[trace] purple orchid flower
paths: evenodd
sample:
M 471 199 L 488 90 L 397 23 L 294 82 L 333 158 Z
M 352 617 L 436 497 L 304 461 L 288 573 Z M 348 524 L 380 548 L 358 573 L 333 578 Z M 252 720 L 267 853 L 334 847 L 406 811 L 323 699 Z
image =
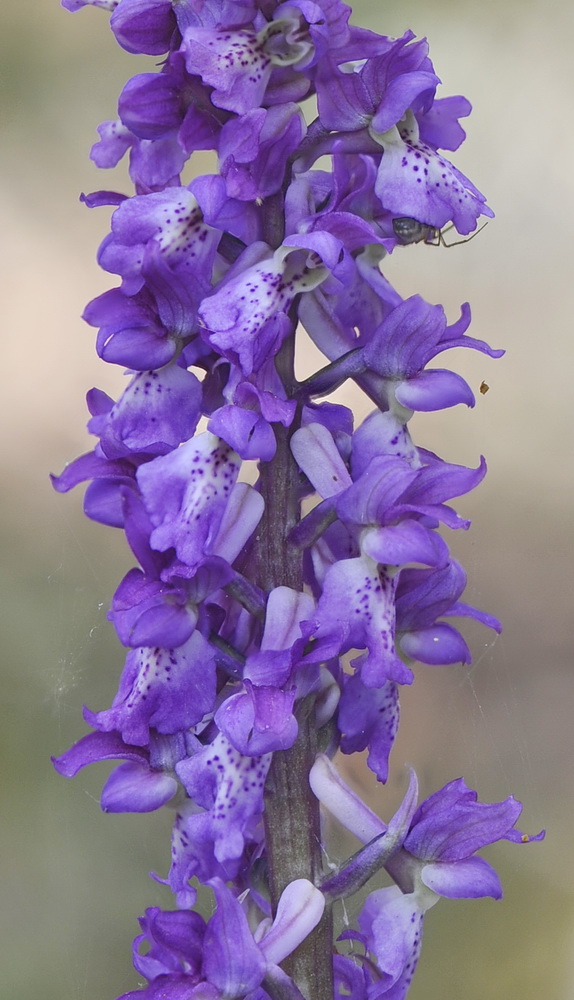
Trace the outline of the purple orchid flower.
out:
M 512 797 L 491 805 L 478 802 L 478 796 L 460 779 L 451 782 L 415 809 L 417 782 L 413 771 L 405 801 L 388 827 L 361 802 L 342 780 L 327 757 L 319 756 L 311 770 L 310 779 L 313 791 L 332 813 L 363 842 L 390 837 L 393 826 L 393 844 L 383 864 L 396 883 L 392 888 L 377 890 L 368 896 L 359 917 L 360 935 L 353 934 L 375 958 L 381 992 L 397 1000 L 406 996 L 420 954 L 423 916 L 441 898 L 477 898 L 487 895 L 499 900 L 503 893 L 496 872 L 484 859 L 474 856 L 476 851 L 501 839 L 522 843 L 543 840 L 545 833 L 529 836 L 514 828 L 523 806 Z M 360 852 L 345 877 L 350 881 L 353 864 L 359 881 L 363 859 Z M 397 837 L 397 818 L 401 829 Z
M 123 994 L 118 1000 L 155 1000 L 168 994 L 176 1000 L 188 1000 L 201 997 L 207 1000 L 239 1000 L 247 995 L 251 996 L 267 975 L 277 974 L 279 962 L 292 952 L 318 923 L 324 908 L 324 900 L 319 891 L 306 879 L 295 880 L 286 888 L 279 901 L 276 918 L 270 928 L 265 920 L 260 923 L 255 935 L 250 931 L 245 910 L 220 879 L 214 878 L 209 883 L 217 901 L 217 909 L 207 923 L 198 914 L 187 911 L 162 911 L 157 907 L 149 908 L 139 922 L 143 932 L 134 942 L 134 966 L 149 982 L 148 988 Z M 140 954 L 140 947 L 144 942 L 152 945 L 145 955 Z
M 162 58 L 127 81 L 118 99 L 119 120 L 102 123 L 90 157 L 99 168 L 114 168 L 127 153 L 134 194 L 102 189 L 81 197 L 89 208 L 112 208 L 111 230 L 99 248 L 99 264 L 120 282 L 88 304 L 83 318 L 97 330 L 96 350 L 105 362 L 128 367 L 129 381 L 117 400 L 94 388 L 87 395 L 95 446 L 52 480 L 61 493 L 87 481 L 84 508 L 90 518 L 122 530 L 136 560 L 115 591 L 109 617 L 128 653 L 112 706 L 83 712 L 91 732 L 53 761 L 66 777 L 99 761 L 117 761 L 100 799 L 104 811 L 145 813 L 169 804 L 175 810 L 168 875 L 152 875 L 174 893 L 176 909 L 147 908 L 134 947 L 134 968 L 147 983 L 120 1000 L 337 1000 L 404 1000 L 418 960 L 424 914 L 441 898 L 501 896 L 498 875 L 476 852 L 495 840 L 528 841 L 515 827 L 522 806 L 512 798 L 487 806 L 458 778 L 417 806 L 416 777 L 387 827 L 340 779 L 330 758 L 366 751 L 368 768 L 384 784 L 400 723 L 399 686 L 415 682 L 414 665 L 471 663 L 471 650 L 451 619 L 470 617 L 499 632 L 498 620 L 461 601 L 467 578 L 438 529 L 470 527 L 449 503 L 479 485 L 487 469 L 483 458 L 474 469 L 451 463 L 416 445 L 407 427 L 411 416 L 475 401 L 468 384 L 454 371 L 427 367 L 449 348 L 470 347 L 494 359 L 502 354 L 468 333 L 470 308 L 449 326 L 442 306 L 399 295 L 380 267 L 396 247 L 427 240 L 449 221 L 464 235 L 492 213 L 479 189 L 442 155 L 459 147 L 470 105 L 464 96 L 441 98 L 427 43 L 409 31 L 397 39 L 352 25 L 350 8 L 341 0 L 65 0 L 68 11 L 91 5 L 109 11 L 112 34 L 126 52 Z M 334 953 L 330 905 L 364 887 L 384 867 L 394 887 L 369 891 L 357 921 L 342 937 L 355 943 L 351 954 Z M 363 846 L 337 870 L 324 874 L 325 847 L 319 802 L 356 835 Z M 358 426 L 350 409 L 330 397 L 350 379 L 376 409 Z M 322 358 L 316 371 L 303 371 L 307 335 Z M 201 885 L 214 895 L 209 919 L 195 909 Z M 213 174 L 198 169 L 196 152 L 211 151 Z
M 55 768 L 62 776 L 73 777 L 85 766 L 103 761 L 120 759 L 126 761 L 112 772 L 103 788 L 101 800 L 102 809 L 108 812 L 148 812 L 159 808 L 173 798 L 177 791 L 178 784 L 173 771 L 176 762 L 187 753 L 185 738 L 180 734 L 175 737 L 163 737 L 150 731 L 148 746 L 135 746 L 126 744 L 118 732 L 102 732 L 96 731 L 88 734 L 62 755 L 51 759 Z

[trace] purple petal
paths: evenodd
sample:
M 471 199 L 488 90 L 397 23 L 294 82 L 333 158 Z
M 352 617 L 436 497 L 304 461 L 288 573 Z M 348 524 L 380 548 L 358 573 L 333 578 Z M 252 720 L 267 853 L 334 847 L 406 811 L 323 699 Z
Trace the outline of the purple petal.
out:
M 240 857 L 244 848 L 247 824 L 263 811 L 263 793 L 267 774 L 271 761 L 271 754 L 258 757 L 244 756 L 238 753 L 223 735 L 219 734 L 211 744 L 187 760 L 182 761 L 176 765 L 176 771 L 191 798 L 204 808 L 210 809 L 210 827 L 216 859 L 222 864 Z
M 207 431 L 188 441 L 170 454 L 147 463 L 138 470 L 138 480 L 144 501 L 154 527 L 150 540 L 152 547 L 162 552 L 174 547 L 179 559 L 192 569 L 197 567 L 205 554 L 209 552 L 219 529 L 228 497 L 236 479 L 240 464 L 239 457 L 221 440 Z
M 494 870 L 484 859 L 475 857 L 453 862 L 441 862 L 425 865 L 421 871 L 421 878 L 424 884 L 434 892 L 447 898 L 480 898 L 488 895 L 499 900 L 502 896 L 502 888 L 498 876 Z
M 225 700 L 215 715 L 215 721 L 220 730 L 241 754 L 252 757 L 287 749 L 292 746 L 297 736 L 298 725 L 292 710 L 296 691 L 283 691 L 275 687 L 256 687 L 246 680 L 246 691 L 233 695 Z
M 389 525 L 382 528 L 369 528 L 363 534 L 361 540 L 362 551 L 377 563 L 389 566 L 400 566 L 413 562 L 434 566 L 445 565 L 448 560 L 448 547 L 440 536 L 417 521 L 405 519 L 396 525 Z
M 420 955 L 423 918 L 423 911 L 415 894 L 403 894 L 397 886 L 372 892 L 368 897 L 358 918 L 360 930 L 367 940 L 367 948 L 375 957 L 376 965 L 388 994 L 395 1000 L 403 1000 L 408 990 Z
M 388 775 L 388 759 L 398 730 L 399 716 L 398 689 L 395 683 L 388 681 L 378 689 L 366 688 L 360 679 L 360 674 L 346 678 L 338 710 L 338 724 L 341 734 L 341 750 L 345 755 L 361 751 L 368 747 L 369 751 L 367 761 L 369 767 L 376 775 L 379 781 L 386 782 Z
M 171 365 L 158 371 L 148 371 L 137 374 L 119 399 L 113 406 L 102 426 L 91 420 L 89 430 L 101 434 L 103 448 L 108 458 L 121 458 L 137 452 L 161 453 L 173 448 L 193 435 L 200 415 L 201 395 L 201 384 L 195 375 L 175 365 Z
M 315 630 L 324 635 L 344 624 L 347 630 L 343 651 L 353 648 L 369 650 L 369 656 L 361 663 L 361 675 L 366 687 L 379 687 L 388 679 L 403 683 L 410 683 L 413 675 L 394 652 L 394 595 L 395 581 L 370 558 L 364 555 L 359 558 L 339 560 L 328 569 L 323 585 L 323 591 L 313 618 Z
M 111 708 L 96 714 L 93 723 L 101 731 L 120 731 L 127 744 L 148 745 L 150 727 L 166 735 L 189 729 L 201 721 L 204 715 L 212 711 L 215 699 L 216 676 L 214 655 L 205 639 L 196 630 L 185 644 L 177 648 L 166 649 L 145 647 L 131 650 L 128 654 L 118 693 Z
M 352 832 L 362 843 L 366 844 L 386 831 L 386 825 L 345 783 L 332 763 L 326 755 L 318 754 L 309 774 L 309 782 L 314 795 L 344 827 Z
M 245 483 L 236 483 L 231 490 L 213 546 L 213 553 L 228 562 L 233 563 L 258 525 L 264 512 L 264 499 L 253 487 Z
M 124 763 L 113 771 L 103 788 L 101 800 L 102 809 L 107 812 L 117 813 L 126 812 L 147 812 L 157 810 L 174 796 L 178 788 L 178 782 L 172 776 L 159 772 L 150 771 L 149 766 L 136 763 Z
M 112 13 L 110 25 L 120 45 L 130 53 L 144 53 L 150 55 L 161 55 L 168 50 L 172 36 L 176 28 L 176 23 L 171 0 L 123 0 Z
M 522 810 L 521 804 L 511 797 L 499 803 L 489 804 L 477 802 L 477 792 L 468 788 L 463 779 L 457 779 L 429 797 L 418 809 L 413 821 L 413 827 L 404 844 L 411 854 L 424 860 L 459 861 L 469 857 L 478 849 L 505 837 L 513 828 Z
M 86 735 L 61 756 L 52 758 L 52 762 L 58 773 L 66 777 L 73 777 L 84 767 L 93 763 L 113 759 L 124 759 L 141 764 L 149 765 L 149 756 L 147 751 L 140 747 L 126 745 L 118 732 L 112 732 L 106 733 L 94 732 Z
M 240 406 L 226 405 L 216 410 L 212 415 L 208 424 L 208 431 L 222 438 L 245 460 L 254 459 L 269 461 L 274 457 L 276 450 L 276 439 L 272 428 L 268 422 L 256 412 L 244 409 Z
M 268 963 L 279 964 L 300 944 L 317 925 L 322 916 L 325 906 L 325 900 L 321 892 L 306 879 L 297 879 L 289 884 L 280 896 L 273 925 L 260 941 L 259 946 Z
M 437 623 L 432 627 L 404 633 L 401 637 L 399 643 L 401 651 L 409 658 L 430 665 L 442 665 L 459 663 L 470 664 L 472 659 L 470 651 L 466 643 L 456 629 L 444 623 Z
M 417 139 L 413 133 L 418 130 L 413 117 L 408 126 L 390 129 L 387 133 L 377 137 L 384 150 L 377 176 L 375 190 L 385 207 L 395 214 L 414 219 L 439 229 L 452 220 L 460 234 L 466 235 L 476 228 L 476 221 L 481 214 L 492 216 L 492 211 L 485 205 L 485 199 L 469 180 L 444 158 L 429 146 Z M 400 133 L 401 128 L 405 135 L 404 140 Z
M 398 384 L 395 391 L 396 398 L 399 403 L 409 409 L 422 412 L 429 412 L 450 407 L 462 403 L 470 407 L 475 406 L 475 398 L 466 381 L 458 374 L 446 370 L 430 369 L 423 372 L 418 376 L 404 381 Z
M 217 899 L 217 908 L 207 925 L 204 942 L 203 973 L 206 979 L 221 991 L 221 996 L 232 998 L 243 996 L 259 986 L 265 974 L 266 962 L 259 948 L 255 943 L 246 916 L 237 900 L 221 880 L 215 879 L 210 882 Z
M 181 646 L 190 638 L 197 621 L 197 609 L 187 601 L 187 595 L 181 590 L 164 585 L 160 581 L 147 578 L 138 569 L 132 569 L 124 578 L 117 590 L 108 616 L 113 623 L 123 644 L 131 647 L 150 646 L 168 649 Z
M 267 83 L 272 69 L 270 60 L 254 31 L 217 31 L 212 28 L 192 27 L 185 32 L 184 47 L 188 72 L 201 76 L 201 80 L 215 88 L 211 98 L 215 106 L 241 114 L 261 106 Z
M 294 433 L 291 439 L 291 449 L 295 460 L 322 498 L 334 496 L 353 484 L 351 479 L 330 432 L 322 424 L 314 423 L 301 428 Z
M 458 122 L 458 118 L 468 116 L 472 111 L 470 103 L 466 98 L 459 96 L 452 96 L 447 98 L 435 99 L 429 109 L 423 114 L 416 114 L 422 140 L 433 147 L 455 151 L 465 138 L 466 134 Z

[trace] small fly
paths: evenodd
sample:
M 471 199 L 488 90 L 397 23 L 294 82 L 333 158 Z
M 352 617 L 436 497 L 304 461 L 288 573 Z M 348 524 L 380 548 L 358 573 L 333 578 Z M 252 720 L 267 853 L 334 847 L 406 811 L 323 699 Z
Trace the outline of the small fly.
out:
M 484 222 L 482 226 L 471 235 L 466 238 L 450 243 L 446 243 L 442 230 L 409 217 L 399 217 L 393 219 L 393 228 L 395 236 L 401 245 L 408 245 L 423 242 L 428 245 L 450 247 L 469 242 L 483 229 L 488 222 Z M 452 224 L 447 229 L 451 228 Z

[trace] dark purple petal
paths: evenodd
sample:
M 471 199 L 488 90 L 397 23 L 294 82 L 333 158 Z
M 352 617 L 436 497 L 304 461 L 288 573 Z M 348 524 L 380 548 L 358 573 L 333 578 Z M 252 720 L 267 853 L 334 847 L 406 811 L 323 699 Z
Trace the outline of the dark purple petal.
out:
M 159 581 L 147 578 L 137 569 L 131 569 L 116 591 L 109 617 L 114 624 L 121 642 L 125 645 L 136 648 L 140 646 L 153 646 L 167 649 L 182 646 L 191 636 L 197 620 L 197 611 L 183 589 L 163 584 Z
M 80 740 L 61 756 L 51 758 L 55 768 L 62 776 L 73 777 L 85 766 L 106 760 L 123 759 L 141 764 L 149 764 L 149 756 L 147 751 L 140 747 L 126 745 L 118 732 L 110 732 L 106 733 L 94 732 L 87 735 Z
M 124 87 L 118 99 L 118 110 L 121 121 L 129 130 L 142 139 L 155 139 L 180 126 L 183 118 L 182 97 L 180 90 L 180 82 L 174 74 L 166 73 L 144 73 L 132 78 Z
M 113 289 L 91 301 L 84 311 L 83 317 L 90 325 L 100 327 L 97 342 L 99 356 L 111 363 L 123 364 L 138 370 L 160 368 L 171 360 L 177 348 L 177 342 L 173 334 L 176 329 L 167 329 L 160 323 L 157 309 L 150 296 L 143 293 L 134 297 L 128 297 L 119 289 Z
M 427 627 L 433 625 L 436 619 L 445 614 L 451 609 L 466 586 L 466 575 L 459 563 L 452 559 L 447 566 L 436 570 L 408 569 L 401 571 L 397 591 L 397 620 L 402 631 L 409 631 Z
M 150 55 L 160 55 L 168 50 L 172 36 L 176 28 L 176 23 L 171 0 L 122 0 L 111 15 L 110 25 L 120 45 L 130 53 L 144 53 Z
M 267 964 L 261 951 L 254 941 L 246 916 L 237 900 L 221 880 L 215 879 L 210 882 L 217 899 L 217 908 L 207 925 L 204 942 L 203 973 L 206 979 L 220 990 L 220 995 L 231 1000 L 242 998 L 261 984 Z
M 430 797 L 420 806 L 415 815 L 411 831 L 405 841 L 405 848 L 421 860 L 459 861 L 469 857 L 477 850 L 504 837 L 514 826 L 522 810 L 521 804 L 511 797 L 499 803 L 491 804 L 477 802 L 477 793 L 467 787 L 463 779 L 456 779 Z
M 199 914 L 186 911 L 163 911 L 156 907 L 149 907 L 139 921 L 143 934 L 134 941 L 134 963 L 136 970 L 150 980 L 162 972 L 175 971 L 184 966 L 189 975 L 198 977 L 202 958 L 203 942 L 206 927 L 205 922 Z M 140 954 L 139 948 L 145 941 L 150 947 L 146 954 Z
M 379 781 L 386 782 L 388 775 L 388 759 L 398 730 L 399 718 L 398 690 L 396 684 L 389 680 L 377 689 L 364 687 L 359 673 L 352 677 L 346 677 L 338 710 L 338 726 L 341 733 L 341 749 L 344 754 L 359 752 L 368 747 L 369 751 L 367 761 L 369 767 L 376 775 Z
M 243 200 L 253 200 L 270 196 L 282 187 L 286 161 L 299 144 L 305 131 L 305 126 L 300 109 L 294 104 L 284 104 L 269 109 L 257 108 L 236 119 L 231 119 L 223 128 L 219 145 L 220 168 L 229 197 Z
M 77 458 L 66 467 L 60 476 L 51 476 L 52 485 L 59 493 L 65 493 L 80 483 L 89 479 L 112 479 L 117 483 L 124 483 L 128 484 L 133 481 L 135 474 L 134 465 L 125 459 L 117 459 L 111 460 L 103 457 L 95 452 L 91 452 Z
M 110 479 L 96 480 L 88 485 L 84 499 L 84 511 L 87 517 L 106 525 L 120 528 L 124 527 L 123 504 L 123 495 L 125 488 L 132 488 L 134 484 L 130 479 Z
M 335 954 L 333 958 L 333 964 L 335 983 L 335 997 L 351 997 L 355 1000 L 367 1000 L 367 983 L 365 973 L 358 963 L 351 957 Z

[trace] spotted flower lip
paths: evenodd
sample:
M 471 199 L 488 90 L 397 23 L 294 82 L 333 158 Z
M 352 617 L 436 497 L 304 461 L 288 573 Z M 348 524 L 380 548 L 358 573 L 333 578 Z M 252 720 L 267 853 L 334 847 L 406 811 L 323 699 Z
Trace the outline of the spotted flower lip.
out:
M 494 213 L 486 204 L 486 199 L 474 185 L 444 157 L 420 139 L 418 125 L 411 112 L 406 117 L 405 123 L 373 135 L 383 148 L 383 155 L 379 166 L 375 188 L 378 197 L 393 213 L 413 218 L 439 230 L 451 220 L 460 234 L 466 235 L 475 229 L 480 214 L 492 219 Z
M 243 269 L 237 268 L 233 277 L 229 277 L 220 290 L 203 300 L 199 308 L 199 316 L 206 329 L 206 336 L 210 343 L 230 360 L 239 364 L 243 373 L 248 375 L 262 367 L 266 360 L 277 353 L 289 329 L 286 312 L 297 293 L 312 291 L 328 277 L 329 266 L 334 266 L 340 251 L 340 242 L 327 233 L 317 233 L 298 237 L 291 237 L 269 257 L 269 249 L 263 245 L 255 250 L 258 259 Z M 253 259 L 253 251 L 248 256 Z
M 212 743 L 203 748 L 197 753 L 176 765 L 176 772 L 191 799 L 201 807 L 209 812 L 209 824 L 206 833 L 208 840 L 212 842 L 215 857 L 221 864 L 241 857 L 252 821 L 260 818 L 263 810 L 263 793 L 272 755 L 268 753 L 259 755 L 243 755 L 235 749 L 226 737 L 220 732 Z
M 309 23 L 296 3 L 287 3 L 278 6 L 271 19 L 257 31 L 246 27 L 236 30 L 197 26 L 191 26 L 184 32 L 183 44 L 188 72 L 200 75 L 204 83 L 214 88 L 211 99 L 215 106 L 242 115 L 265 104 L 266 94 L 274 69 L 303 68 L 314 60 L 313 20 L 319 22 L 319 36 L 325 19 L 321 8 L 314 4 L 304 4 Z M 284 96 L 286 101 L 290 100 L 289 85 Z M 305 81 L 303 95 L 307 90 L 309 84 Z
M 52 483 L 62 494 L 84 482 L 87 516 L 122 532 L 135 561 L 115 590 L 108 615 L 126 655 L 113 703 L 84 708 L 89 733 L 53 760 L 57 772 L 70 778 L 90 763 L 115 762 L 100 796 L 104 812 L 145 814 L 167 805 L 174 812 L 170 863 L 151 876 L 174 894 L 174 909 L 146 908 L 133 948 L 133 963 L 142 985 L 119 1000 L 310 1000 L 315 997 L 405 1000 L 420 953 L 425 914 L 442 898 L 501 897 L 499 875 L 477 852 L 490 843 L 535 841 L 515 828 L 523 806 L 511 797 L 488 805 L 459 777 L 420 802 L 413 770 L 402 803 L 387 824 L 343 782 L 335 755 L 364 753 L 374 781 L 387 782 L 397 749 L 402 686 L 415 684 L 420 670 L 471 663 L 471 650 L 452 620 L 469 617 L 499 633 L 498 619 L 462 601 L 467 575 L 450 553 L 446 529 L 467 531 L 471 523 L 450 504 L 478 486 L 487 472 L 483 457 L 470 468 L 447 461 L 410 437 L 411 417 L 476 401 L 469 385 L 455 370 L 428 367 L 451 348 L 471 348 L 494 360 L 504 353 L 469 333 L 470 306 L 450 323 L 443 308 L 415 294 L 403 299 L 386 275 L 388 253 L 402 257 L 449 222 L 463 235 L 493 214 L 480 190 L 445 157 L 460 147 L 471 106 L 464 96 L 441 96 L 427 41 L 407 31 L 398 39 L 350 24 L 351 8 L 338 0 L 61 0 L 70 12 L 90 5 L 109 12 L 112 34 L 126 52 L 161 58 L 122 87 L 116 120 L 103 121 L 90 155 L 97 168 L 111 169 L 126 156 L 132 192 L 102 188 L 80 198 L 88 208 L 111 210 L 110 231 L 99 247 L 98 262 L 115 282 L 87 305 L 83 318 L 95 331 L 99 358 L 128 370 L 117 399 L 94 387 L 86 395 L 94 449 L 71 462 Z M 366 887 L 383 868 L 394 885 L 368 892 L 355 921 L 333 946 L 327 908 Z M 360 840 L 352 857 L 323 873 L 329 824 L 321 825 L 320 804 Z M 375 409 L 361 422 L 333 395 L 351 381 Z M 209 917 L 196 909 L 205 892 L 213 899 Z M 301 348 L 308 335 L 318 361 Z
M 141 746 L 148 745 L 151 727 L 161 734 L 184 733 L 200 722 L 212 709 L 216 691 L 216 673 L 214 652 L 201 634 L 195 630 L 183 646 L 170 649 L 140 647 L 129 651 L 117 695 L 111 708 L 88 716 L 88 722 L 101 731 L 119 731 L 126 743 Z
M 215 106 L 243 115 L 251 109 L 262 105 L 265 92 L 273 67 L 272 56 L 266 43 L 274 30 L 269 24 L 261 35 L 253 31 L 245 29 L 232 32 L 228 30 L 218 31 L 212 28 L 192 27 L 187 30 L 184 37 L 187 71 L 200 74 L 204 82 L 214 88 L 212 100 Z
M 100 248 L 99 263 L 105 269 L 121 275 L 123 280 L 122 289 L 128 295 L 134 294 L 142 288 L 149 270 L 159 266 L 157 255 L 167 266 L 166 274 L 173 275 L 173 281 L 183 278 L 196 289 L 197 302 L 209 286 L 215 254 L 221 235 L 204 222 L 202 212 L 194 195 L 188 188 L 172 187 L 163 191 L 140 195 L 122 202 L 112 217 L 112 232 Z
M 94 389 L 88 395 L 88 403 L 93 414 L 88 426 L 89 431 L 100 438 L 100 448 L 109 459 L 122 458 L 132 458 L 143 453 L 151 456 L 168 452 L 194 434 L 200 415 L 201 389 L 199 381 L 192 373 L 172 365 L 153 371 L 146 371 L 136 374 L 124 392 L 115 403 L 104 394 Z

